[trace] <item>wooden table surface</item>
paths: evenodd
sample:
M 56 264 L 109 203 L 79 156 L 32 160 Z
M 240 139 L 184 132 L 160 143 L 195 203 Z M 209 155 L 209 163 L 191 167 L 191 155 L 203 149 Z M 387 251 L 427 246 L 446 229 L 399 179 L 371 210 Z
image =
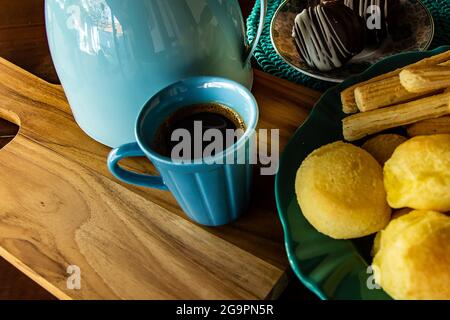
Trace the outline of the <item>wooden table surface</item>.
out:
M 256 177 L 253 203 L 249 212 L 233 225 L 219 228 L 203 228 L 188 221 L 170 193 L 120 184 L 107 171 L 105 159 L 109 149 L 88 138 L 75 124 L 61 87 L 44 82 L 5 60 L 0 60 L 0 116 L 21 126 L 18 136 L 0 152 L 0 200 L 0 254 L 59 299 L 140 299 L 144 298 L 165 299 L 176 298 L 199 299 L 264 299 L 278 296 L 285 284 L 288 267 L 280 223 L 277 217 L 273 192 L 273 177 Z M 261 109 L 260 128 L 281 128 L 281 149 L 305 117 L 319 96 L 317 92 L 275 78 L 257 71 L 254 92 Z M 82 269 L 83 288 L 77 292 L 66 288 L 67 267 L 73 264 Z M 152 171 L 143 160 L 124 163 L 128 167 L 145 172 Z

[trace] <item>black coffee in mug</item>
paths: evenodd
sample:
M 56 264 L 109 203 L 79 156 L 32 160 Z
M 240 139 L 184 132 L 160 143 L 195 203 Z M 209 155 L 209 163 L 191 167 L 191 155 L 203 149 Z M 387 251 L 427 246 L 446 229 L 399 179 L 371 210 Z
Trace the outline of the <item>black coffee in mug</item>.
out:
M 236 143 L 240 134 L 236 134 L 232 140 L 227 138 L 227 133 L 233 132 L 242 133 L 246 130 L 246 125 L 239 114 L 229 107 L 218 103 L 207 103 L 188 106 L 178 111 L 171 115 L 159 128 L 153 143 L 153 148 L 162 155 L 170 158 L 175 147 L 180 144 L 181 141 L 173 138 L 179 135 L 173 135 L 180 129 L 188 133 L 191 138 L 190 144 L 191 148 L 190 156 L 190 160 L 201 158 L 197 156 L 199 150 L 194 149 L 200 145 L 202 157 L 206 147 L 212 143 L 212 141 L 205 141 L 203 138 L 204 133 L 210 129 L 214 129 L 221 134 L 223 143 L 223 150 L 215 150 L 212 156 L 216 153 L 224 150 Z

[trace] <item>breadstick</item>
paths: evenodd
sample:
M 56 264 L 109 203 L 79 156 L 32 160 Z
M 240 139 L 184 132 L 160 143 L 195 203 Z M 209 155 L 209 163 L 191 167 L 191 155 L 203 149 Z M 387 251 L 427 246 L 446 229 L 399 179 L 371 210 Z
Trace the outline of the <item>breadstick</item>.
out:
M 379 76 L 364 82 L 354 85 L 346 89 L 341 93 L 341 97 L 343 112 L 347 114 L 350 114 L 358 112 L 358 108 L 356 102 L 354 92 L 357 87 L 370 83 L 378 81 L 399 75 L 401 71 L 407 68 L 424 66 L 435 65 L 442 63 L 447 63 L 450 59 L 450 50 L 445 52 L 420 61 L 415 63 L 393 71 Z
M 445 134 L 450 134 L 450 116 L 445 116 L 439 118 L 426 120 L 416 123 L 408 127 L 407 130 L 408 136 L 413 137 L 421 135 Z
M 392 128 L 415 123 L 424 120 L 436 118 L 450 114 L 449 102 L 450 100 L 450 92 L 437 95 L 394 106 L 357 114 L 349 116 L 343 120 L 343 132 L 344 138 L 348 141 L 354 141 L 369 135 L 374 134 Z
M 418 93 L 418 94 L 430 91 L 442 89 L 450 87 L 450 67 L 442 66 L 431 66 L 427 67 L 406 69 L 400 73 L 400 80 L 401 84 L 408 92 L 413 93 Z
M 437 90 L 429 90 L 425 92 L 417 93 L 411 93 L 402 86 L 399 76 L 394 76 L 392 77 L 375 82 L 363 85 L 355 89 L 355 98 L 358 108 L 362 112 L 364 112 L 402 103 L 421 97 Z

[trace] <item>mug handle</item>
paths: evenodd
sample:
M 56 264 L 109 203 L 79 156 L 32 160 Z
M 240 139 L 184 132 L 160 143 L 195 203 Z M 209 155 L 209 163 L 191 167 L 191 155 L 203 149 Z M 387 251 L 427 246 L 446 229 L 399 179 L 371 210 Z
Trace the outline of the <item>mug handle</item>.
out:
M 260 20 L 257 32 L 255 37 L 252 42 L 249 46 L 248 48 L 249 48 L 246 54 L 247 56 L 245 60 L 245 65 L 247 65 L 250 61 L 251 57 L 252 57 L 255 50 L 262 34 L 264 27 L 265 20 L 267 11 L 267 0 L 260 0 L 261 5 L 260 12 Z
M 163 190 L 168 190 L 167 186 L 164 183 L 162 178 L 157 176 L 145 175 L 132 172 L 124 169 L 119 166 L 119 161 L 126 158 L 132 157 L 136 157 L 145 156 L 145 153 L 141 149 L 137 143 L 129 143 L 121 146 L 111 151 L 108 157 L 108 168 L 113 175 L 120 180 L 126 183 L 135 185 Z

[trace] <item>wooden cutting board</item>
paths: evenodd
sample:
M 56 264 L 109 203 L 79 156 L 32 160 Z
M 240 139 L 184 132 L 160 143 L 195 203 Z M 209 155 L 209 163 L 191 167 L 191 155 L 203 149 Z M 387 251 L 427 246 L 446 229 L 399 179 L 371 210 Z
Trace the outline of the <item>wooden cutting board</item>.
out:
M 251 208 L 241 219 L 232 225 L 218 228 L 201 227 L 187 220 L 170 193 L 126 185 L 119 182 L 108 172 L 105 162 L 109 149 L 87 137 L 75 123 L 62 88 L 48 83 L 0 58 L 0 117 L 20 125 L 20 130 L 15 139 L 0 151 L 0 255 L 60 299 L 263 299 L 276 297 L 286 283 L 287 260 L 284 248 L 282 230 L 277 215 L 273 191 L 274 177 L 256 177 Z M 281 149 L 299 125 L 304 121 L 312 106 L 319 97 L 319 93 L 256 71 L 254 92 L 261 109 L 260 128 L 280 128 Z M 79 266 L 81 273 L 81 290 L 71 290 L 67 288 L 68 266 Z M 127 167 L 142 172 L 156 173 L 143 158 L 125 163 Z

